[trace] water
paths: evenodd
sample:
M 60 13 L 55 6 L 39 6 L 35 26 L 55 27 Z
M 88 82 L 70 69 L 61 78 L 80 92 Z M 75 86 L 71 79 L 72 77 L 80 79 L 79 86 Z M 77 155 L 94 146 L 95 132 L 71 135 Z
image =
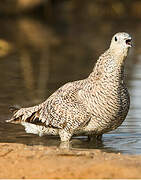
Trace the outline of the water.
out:
M 127 81 L 129 90 L 131 97 L 131 105 L 129 114 L 123 124 L 116 130 L 104 135 L 102 142 L 88 142 L 86 137 L 80 137 L 73 139 L 73 148 L 92 149 L 101 149 L 108 152 L 118 152 L 132 154 L 141 154 L 141 61 L 140 32 L 135 32 L 135 29 L 141 26 L 141 22 L 127 22 L 118 19 L 118 24 L 112 20 L 104 20 L 102 24 L 92 19 L 88 22 L 85 18 L 81 21 L 73 19 L 67 21 L 67 18 L 55 16 L 57 18 L 53 20 L 52 24 L 47 23 L 45 19 L 41 18 L 25 17 L 13 18 L 0 18 L 0 101 L 0 142 L 24 143 L 25 144 L 32 145 L 59 146 L 59 138 L 46 136 L 40 138 L 36 135 L 26 134 L 23 127 L 19 125 L 5 123 L 5 119 L 10 117 L 8 110 L 9 105 L 18 104 L 25 107 L 40 103 L 44 100 L 58 88 L 66 82 L 85 78 L 90 73 L 97 58 L 109 45 L 112 35 L 116 32 L 125 30 L 131 33 L 135 42 L 135 48 L 132 49 L 126 63 Z

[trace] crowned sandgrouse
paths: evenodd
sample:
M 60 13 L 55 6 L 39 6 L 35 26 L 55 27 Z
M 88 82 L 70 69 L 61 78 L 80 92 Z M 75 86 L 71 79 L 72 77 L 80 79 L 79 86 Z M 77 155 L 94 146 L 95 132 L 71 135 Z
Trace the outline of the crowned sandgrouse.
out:
M 76 135 L 82 133 L 89 135 L 93 135 L 100 136 L 105 133 L 115 129 L 124 121 L 128 112 L 130 103 L 128 91 L 125 84 L 124 79 L 124 67 L 125 59 L 131 46 L 131 38 L 129 34 L 122 32 L 123 33 L 118 33 L 113 36 L 109 49 L 104 52 L 99 58 L 91 74 L 85 79 L 77 81 L 67 83 L 61 87 L 56 91 L 44 102 L 40 104 L 33 107 L 23 108 L 20 109 L 16 108 L 11 108 L 13 115 L 11 119 L 7 122 L 20 123 L 24 126 L 27 133 L 31 133 L 41 135 L 59 135 L 62 141 L 69 141 L 72 135 Z

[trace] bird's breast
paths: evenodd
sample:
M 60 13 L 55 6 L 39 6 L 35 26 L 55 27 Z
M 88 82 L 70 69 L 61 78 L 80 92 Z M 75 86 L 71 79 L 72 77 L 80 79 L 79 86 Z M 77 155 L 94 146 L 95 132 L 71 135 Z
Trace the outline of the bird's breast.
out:
M 79 96 L 83 102 L 86 106 L 88 111 L 91 113 L 94 118 L 97 117 L 102 120 L 102 121 L 105 128 L 107 124 L 109 129 L 110 125 L 111 127 L 111 128 L 119 126 L 125 118 L 128 112 L 129 108 L 129 96 L 128 91 L 124 84 L 120 81 L 122 80 L 116 79 L 112 80 L 112 78 L 108 81 L 110 82 L 107 82 L 104 80 L 98 83 L 91 86 L 89 84 L 89 88 L 84 87 L 86 88 L 85 89 L 80 91 L 79 94 Z

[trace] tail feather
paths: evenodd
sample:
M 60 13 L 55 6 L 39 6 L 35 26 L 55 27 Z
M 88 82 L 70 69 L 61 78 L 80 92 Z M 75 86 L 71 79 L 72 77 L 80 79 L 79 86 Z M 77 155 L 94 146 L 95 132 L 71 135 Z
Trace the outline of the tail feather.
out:
M 21 123 L 25 128 L 26 133 L 37 134 L 40 136 L 47 135 L 45 134 L 50 135 L 54 134 L 52 135 L 58 135 L 58 129 L 55 129 L 43 126 L 30 123 L 26 122 L 21 122 Z
M 40 105 L 38 106 L 37 106 L 26 108 L 20 108 L 16 106 L 10 107 L 9 109 L 12 113 L 13 115 L 11 119 L 6 121 L 6 122 L 15 123 L 19 123 L 25 127 L 25 131 L 28 133 L 37 134 L 40 136 L 42 136 L 46 134 L 51 135 L 58 135 L 59 129 L 54 127 L 46 122 L 46 117 L 45 119 L 42 115 L 42 106 Z
M 31 123 L 25 122 L 21 122 L 21 123 L 25 128 L 26 133 L 37 134 L 40 136 L 44 136 L 43 135 L 42 127 L 36 125 Z
M 17 123 L 25 122 L 29 122 L 33 123 L 34 121 L 37 122 L 39 121 L 39 113 L 40 109 L 39 106 L 37 106 L 26 108 L 20 108 L 17 106 L 11 106 L 9 109 L 10 111 L 13 115 L 11 119 L 6 121 L 6 122 Z
M 13 105 L 15 106 L 11 106 L 10 105 L 9 110 L 12 114 L 15 114 L 20 108 L 21 110 L 21 107 L 17 105 Z

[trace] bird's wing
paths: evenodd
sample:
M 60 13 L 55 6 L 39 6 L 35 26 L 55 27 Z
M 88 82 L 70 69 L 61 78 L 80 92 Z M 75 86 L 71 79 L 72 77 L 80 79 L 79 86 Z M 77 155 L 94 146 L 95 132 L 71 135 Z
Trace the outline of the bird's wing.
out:
M 80 84 L 78 88 L 77 83 L 73 82 L 75 83 L 68 83 L 64 86 L 61 88 L 46 101 L 46 105 L 41 109 L 40 114 L 42 121 L 46 123 L 46 125 L 51 126 L 58 128 L 66 128 L 67 130 L 71 128 L 72 129 L 77 129 L 79 126 L 79 128 L 84 125 L 88 122 L 90 118 L 90 114 L 88 113 L 86 108 L 83 103 L 83 102 L 78 99 L 78 93 L 81 88 Z
M 22 108 L 18 110 L 15 110 L 14 113 L 13 117 L 8 121 L 10 122 L 19 123 L 25 121 L 25 122 L 29 122 L 35 124 L 52 127 L 57 128 L 76 129 L 86 124 L 90 119 L 90 115 L 87 111 L 87 110 L 82 101 L 79 100 L 78 95 L 79 90 L 82 88 L 83 81 L 77 81 L 75 82 L 71 82 L 66 84 L 60 88 L 49 97 L 46 101 L 41 104 L 37 106 L 26 108 Z

